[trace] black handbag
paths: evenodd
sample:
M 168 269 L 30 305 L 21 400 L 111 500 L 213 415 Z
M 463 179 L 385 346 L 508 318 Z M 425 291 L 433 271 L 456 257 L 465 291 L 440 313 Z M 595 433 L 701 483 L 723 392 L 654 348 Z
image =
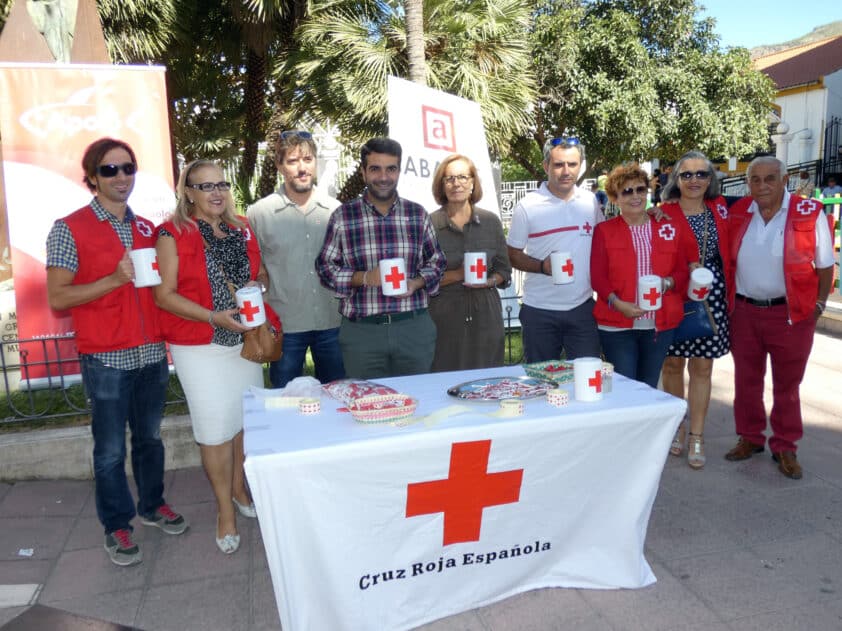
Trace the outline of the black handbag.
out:
M 677 343 L 695 339 L 714 337 L 718 333 L 718 329 L 711 312 L 707 300 L 699 301 L 688 300 L 684 305 L 684 316 L 680 324 L 674 331 L 673 343 Z M 705 226 L 701 261 L 705 262 L 708 231 L 708 223 L 707 214 L 705 214 Z

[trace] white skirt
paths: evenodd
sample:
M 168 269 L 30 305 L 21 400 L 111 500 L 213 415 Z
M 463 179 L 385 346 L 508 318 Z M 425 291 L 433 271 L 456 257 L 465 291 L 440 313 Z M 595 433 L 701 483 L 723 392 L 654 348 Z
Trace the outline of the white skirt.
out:
M 195 440 L 203 445 L 219 445 L 232 439 L 243 427 L 242 404 L 242 393 L 252 385 L 260 387 L 264 385 L 262 365 L 243 359 L 240 355 L 242 345 L 230 347 L 213 344 L 199 345 L 170 345 L 173 362 L 188 403 Z

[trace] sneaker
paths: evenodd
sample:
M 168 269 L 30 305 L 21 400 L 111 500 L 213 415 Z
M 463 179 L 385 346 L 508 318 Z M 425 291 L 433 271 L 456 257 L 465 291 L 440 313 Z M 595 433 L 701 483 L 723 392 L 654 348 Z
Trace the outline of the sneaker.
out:
M 137 544 L 132 541 L 132 532 L 128 529 L 120 529 L 106 535 L 104 547 L 108 554 L 111 561 L 118 566 L 127 566 L 138 564 L 142 561 L 142 554 Z
M 155 512 L 152 517 L 141 516 L 141 521 L 144 525 L 153 526 L 160 528 L 167 534 L 178 535 L 183 533 L 188 527 L 186 520 L 182 516 L 171 509 L 167 504 L 162 504 Z

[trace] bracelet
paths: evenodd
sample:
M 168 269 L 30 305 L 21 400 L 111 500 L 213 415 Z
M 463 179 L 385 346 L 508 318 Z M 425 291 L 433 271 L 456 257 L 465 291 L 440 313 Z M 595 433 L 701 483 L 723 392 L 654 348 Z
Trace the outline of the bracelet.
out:
M 368 286 L 367 281 L 367 274 L 368 270 L 364 270 L 363 281 L 363 286 L 366 287 Z
M 216 312 L 211 310 L 209 313 L 208 323 L 213 327 L 216 328 L 216 326 L 214 322 L 213 323 L 213 318 Z
M 540 272 L 544 275 L 552 276 L 552 270 L 548 273 L 544 271 L 544 260 L 540 259 L 534 259 L 539 262 L 539 266 Z
M 826 307 L 826 303 L 817 300 L 816 305 L 820 310 L 820 314 L 824 314 Z

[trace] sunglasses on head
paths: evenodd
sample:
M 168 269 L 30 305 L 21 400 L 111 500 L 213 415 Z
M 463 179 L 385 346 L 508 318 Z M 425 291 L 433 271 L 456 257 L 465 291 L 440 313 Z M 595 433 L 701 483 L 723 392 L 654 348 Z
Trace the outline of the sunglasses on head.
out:
M 206 182 L 195 184 L 188 184 L 187 186 L 193 189 L 203 191 L 201 192 L 210 193 L 216 189 L 221 192 L 225 192 L 231 190 L 231 183 L 226 181 L 215 182 L 217 183 Z
M 297 137 L 301 139 L 306 140 L 312 139 L 312 133 L 302 130 L 289 130 L 281 132 L 280 137 L 283 141 L 293 137 Z
M 642 196 L 646 195 L 648 192 L 648 187 L 642 185 L 635 187 L 629 187 L 624 189 L 620 191 L 620 195 L 624 197 L 631 196 L 632 194 L 636 194 Z
M 683 180 L 688 181 L 694 178 L 701 180 L 709 179 L 711 175 L 708 171 L 684 171 L 679 174 L 679 178 Z
M 580 139 L 576 137 L 557 137 L 549 140 L 547 144 L 552 147 L 563 146 L 576 146 L 580 144 Z
M 131 162 L 128 162 L 120 165 L 112 164 L 105 164 L 97 167 L 97 174 L 102 177 L 109 178 L 115 177 L 121 169 L 125 175 L 130 176 L 135 174 L 137 170 L 137 165 Z

